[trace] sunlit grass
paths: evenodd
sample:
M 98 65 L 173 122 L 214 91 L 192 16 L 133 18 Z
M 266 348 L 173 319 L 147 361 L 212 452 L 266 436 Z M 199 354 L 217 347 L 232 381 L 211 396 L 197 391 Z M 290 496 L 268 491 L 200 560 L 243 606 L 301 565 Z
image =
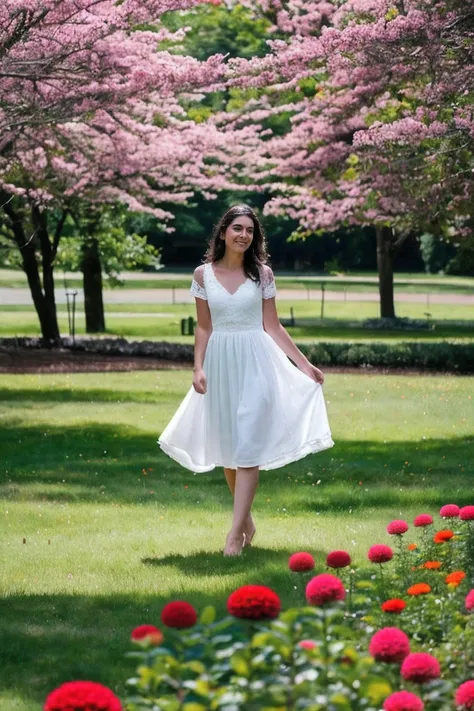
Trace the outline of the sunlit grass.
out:
M 286 566 L 287 556 L 298 549 L 314 552 L 320 571 L 325 554 L 334 547 L 347 548 L 359 564 L 365 566 L 365 552 L 371 542 L 390 542 L 383 528 L 390 517 L 412 518 L 418 511 L 436 511 L 443 502 L 472 503 L 474 467 L 472 460 L 474 379 L 465 377 L 412 377 L 327 374 L 324 388 L 336 447 L 278 470 L 262 473 L 254 508 L 258 529 L 254 548 L 238 559 L 224 559 L 221 550 L 230 521 L 231 501 L 221 470 L 194 476 L 159 451 L 155 441 L 190 386 L 191 370 L 95 374 L 0 376 L 2 481 L 2 593 L 0 624 L 2 631 L 0 704 L 3 711 L 39 711 L 47 691 L 66 679 L 87 678 L 101 681 L 123 693 L 123 682 L 134 666 L 123 657 L 131 627 L 147 621 L 158 625 L 162 604 L 175 596 L 201 607 L 212 602 L 223 612 L 227 595 L 234 587 L 247 582 L 266 583 L 278 590 L 286 607 L 297 602 Z
M 287 323 L 292 311 L 298 327 L 288 329 L 293 336 L 302 340 L 311 339 L 364 340 L 368 339 L 385 340 L 411 340 L 415 339 L 432 340 L 459 338 L 468 339 L 474 337 L 474 310 L 471 306 L 461 305 L 436 304 L 430 307 L 429 320 L 432 328 L 406 331 L 367 329 L 357 328 L 365 318 L 378 318 L 379 308 L 376 303 L 358 302 L 325 302 L 323 319 L 321 319 L 321 303 L 316 300 L 290 301 L 282 300 L 277 303 L 279 317 Z M 170 340 L 193 343 L 193 338 L 181 336 L 181 319 L 195 314 L 195 304 L 111 304 L 106 306 L 106 334 L 141 339 Z M 4 308 L 0 322 L 0 336 L 40 335 L 39 321 L 34 309 Z M 399 303 L 396 309 L 398 317 L 426 320 L 426 308 L 425 304 Z M 59 305 L 58 312 L 61 334 L 69 333 L 66 305 Z M 78 309 L 75 322 L 76 334 L 85 334 L 85 320 L 83 311 Z

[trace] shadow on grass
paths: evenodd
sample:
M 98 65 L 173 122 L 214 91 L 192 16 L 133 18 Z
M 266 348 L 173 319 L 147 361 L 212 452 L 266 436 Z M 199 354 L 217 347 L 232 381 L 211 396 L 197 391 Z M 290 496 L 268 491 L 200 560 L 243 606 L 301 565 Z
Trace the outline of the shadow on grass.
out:
M 172 566 L 187 576 L 207 577 L 212 576 L 219 576 L 234 572 L 240 573 L 243 567 L 242 562 L 243 558 L 239 556 L 224 557 L 221 551 L 208 552 L 204 551 L 199 551 L 190 555 L 172 554 L 161 557 L 150 557 L 142 559 L 142 563 L 148 566 L 157 567 Z M 243 550 L 246 576 L 253 580 L 265 578 L 267 581 L 273 567 L 281 566 L 283 560 L 294 552 L 294 550 L 272 549 L 253 545 Z M 327 555 L 327 551 L 314 551 L 312 546 L 313 555 L 317 554 L 320 560 Z
M 157 403 L 157 392 L 151 391 L 127 391 L 108 389 L 92 389 L 85 386 L 83 389 L 52 388 L 34 389 L 16 389 L 0 388 L 0 402 L 5 403 L 12 402 L 17 406 L 19 402 L 24 401 L 36 403 L 119 403 L 129 402 L 136 403 Z M 163 393 L 160 393 L 160 404 L 162 405 Z
M 133 427 L 91 423 L 86 426 L 40 426 L 28 427 L 11 421 L 0 430 L 0 449 L 3 453 L 4 473 L 0 497 L 10 500 L 83 503 L 158 504 L 168 507 L 193 508 L 198 500 L 203 508 L 215 509 L 229 503 L 229 495 L 221 468 L 197 475 L 179 466 L 159 449 L 155 437 Z M 264 510 L 267 499 L 272 500 L 272 512 L 277 504 L 285 507 L 289 513 L 309 511 L 330 512 L 418 505 L 422 501 L 426 506 L 441 504 L 454 497 L 459 504 L 472 503 L 472 486 L 474 479 L 474 463 L 472 457 L 473 437 L 425 440 L 421 442 L 337 441 L 335 447 L 276 470 L 261 473 L 256 508 Z
M 215 606 L 220 617 L 226 615 L 226 601 L 229 594 L 237 587 L 247 582 L 267 585 L 278 592 L 282 600 L 282 608 L 303 604 L 305 582 L 311 575 L 297 577 L 289 572 L 286 563 L 291 550 L 269 551 L 265 549 L 254 549 L 237 558 L 223 558 L 222 554 L 210 555 L 200 552 L 184 557 L 168 556 L 156 564 L 152 558 L 148 565 L 175 564 L 185 572 L 200 570 L 202 577 L 206 577 L 211 567 L 226 577 L 210 594 L 197 591 L 193 576 L 188 585 L 165 593 L 159 592 L 160 572 L 157 568 L 157 593 L 152 595 L 134 594 L 85 595 L 81 594 L 27 595 L 13 594 L 0 601 L 0 631 L 2 639 L 0 650 L 0 667 L 2 671 L 0 690 L 38 705 L 39 709 L 49 691 L 65 681 L 84 679 L 98 681 L 112 688 L 122 697 L 126 694 L 124 682 L 135 672 L 134 660 L 123 658 L 126 651 L 130 649 L 129 636 L 134 627 L 145 623 L 154 624 L 163 629 L 160 617 L 163 606 L 172 599 L 185 599 L 195 606 L 198 611 L 211 604 Z

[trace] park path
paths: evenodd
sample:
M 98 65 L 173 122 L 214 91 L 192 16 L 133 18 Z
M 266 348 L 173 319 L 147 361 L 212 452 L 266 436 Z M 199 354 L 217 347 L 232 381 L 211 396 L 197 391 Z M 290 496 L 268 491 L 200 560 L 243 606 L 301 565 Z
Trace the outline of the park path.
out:
M 194 303 L 194 297 L 190 296 L 189 289 L 126 289 L 104 290 L 104 304 L 173 304 Z M 404 303 L 447 304 L 470 305 L 474 306 L 474 294 L 440 293 L 395 293 L 395 302 Z M 379 302 L 379 296 L 378 291 L 369 292 L 337 291 L 325 290 L 325 301 L 342 302 Z M 29 288 L 14 288 L 0 287 L 0 305 L 22 305 L 29 306 L 33 305 Z M 300 300 L 321 301 L 321 289 L 289 289 L 279 288 L 277 295 L 278 301 L 295 301 Z M 56 288 L 56 303 L 61 304 L 67 301 L 64 288 Z M 81 289 L 77 289 L 76 304 L 83 303 L 83 293 Z

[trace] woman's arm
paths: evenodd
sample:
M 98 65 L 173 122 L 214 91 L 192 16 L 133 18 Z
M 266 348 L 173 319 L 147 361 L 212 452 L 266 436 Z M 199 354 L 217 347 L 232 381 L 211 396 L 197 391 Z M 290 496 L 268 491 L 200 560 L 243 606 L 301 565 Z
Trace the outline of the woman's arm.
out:
M 286 355 L 294 362 L 297 367 L 314 380 L 322 384 L 324 381 L 324 375 L 319 369 L 312 365 L 304 355 L 298 348 L 286 330 L 280 322 L 277 312 L 275 298 L 263 299 L 263 324 L 265 330 L 272 338 Z
M 193 384 L 194 389 L 200 394 L 205 394 L 207 390 L 207 380 L 203 368 L 204 359 L 208 341 L 212 332 L 212 322 L 209 307 L 206 299 L 197 297 L 195 300 L 197 317 L 197 324 L 195 332 L 194 353 Z

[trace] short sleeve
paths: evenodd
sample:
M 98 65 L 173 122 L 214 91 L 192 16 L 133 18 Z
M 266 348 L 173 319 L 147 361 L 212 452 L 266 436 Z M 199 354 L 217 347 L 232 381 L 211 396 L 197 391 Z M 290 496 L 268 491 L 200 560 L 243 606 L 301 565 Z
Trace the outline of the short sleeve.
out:
M 196 268 L 194 272 L 192 283 L 190 290 L 190 294 L 195 297 L 207 300 L 207 295 L 204 283 L 204 269 L 202 264 L 201 266 Z
M 266 265 L 263 267 L 262 282 L 262 293 L 263 299 L 268 299 L 272 298 L 276 296 L 276 286 L 272 269 Z

